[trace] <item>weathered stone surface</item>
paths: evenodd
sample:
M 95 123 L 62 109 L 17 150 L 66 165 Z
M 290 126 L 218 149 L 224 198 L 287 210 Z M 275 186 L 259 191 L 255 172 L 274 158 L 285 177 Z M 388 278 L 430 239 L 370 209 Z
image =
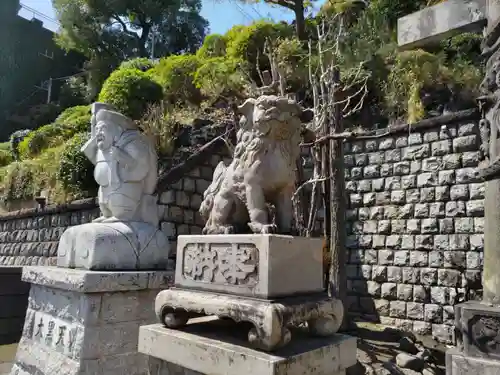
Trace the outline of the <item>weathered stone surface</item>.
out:
M 178 236 L 177 264 L 175 281 L 176 286 L 231 293 L 237 295 L 244 295 L 265 298 L 269 298 L 309 292 L 318 292 L 323 290 L 322 240 L 318 238 L 310 238 L 279 235 L 205 235 L 197 236 Z
M 58 257 L 57 262 L 58 267 L 75 268 L 81 268 L 91 270 L 117 270 L 167 269 L 170 246 L 164 233 L 149 223 L 139 222 L 116 222 L 114 223 L 90 223 L 72 227 L 65 231 L 60 240 L 57 253 Z
M 398 20 L 398 43 L 400 47 L 409 48 L 425 45 L 434 41 L 439 41 L 458 33 L 469 30 L 480 30 L 486 23 L 486 0 L 448 0 L 448 1 L 422 10 L 403 17 Z
M 140 325 L 153 323 L 156 319 L 153 307 L 155 298 L 160 289 L 150 289 L 162 285 L 159 281 L 166 277 L 165 273 L 144 272 L 127 273 L 113 272 L 100 272 L 84 271 L 56 268 L 50 269 L 39 267 L 25 270 L 24 278 L 32 282 L 29 304 L 24 325 L 23 333 L 17 352 L 12 374 L 34 375 L 43 374 L 91 375 L 115 373 L 146 375 L 148 371 L 146 357 L 137 352 L 137 339 Z
M 175 373 L 190 375 L 199 374 L 207 374 L 220 375 L 227 374 L 227 369 L 231 368 L 231 373 L 239 374 L 280 375 L 344 375 L 346 369 L 356 363 L 356 339 L 348 336 L 338 335 L 327 338 L 313 338 L 302 336 L 300 331 L 294 332 L 300 339 L 286 347 L 272 354 L 265 353 L 248 348 L 243 341 L 234 339 L 234 331 L 239 329 L 231 325 L 223 330 L 219 322 L 190 324 L 185 331 L 180 331 L 164 328 L 160 325 L 153 325 L 141 327 L 139 335 L 139 351 L 157 359 L 151 362 L 150 372 L 155 374 L 164 375 Z
M 288 344 L 291 340 L 290 327 L 307 322 L 309 330 L 313 335 L 326 336 L 335 334 L 340 327 L 344 313 L 343 301 L 328 297 L 325 293 L 311 294 L 300 297 L 292 297 L 282 298 L 277 301 L 272 301 L 235 296 L 227 294 L 217 294 L 204 291 L 196 291 L 174 288 L 159 292 L 155 302 L 155 311 L 160 321 L 168 328 L 183 328 L 192 316 L 197 314 L 229 318 L 236 322 L 248 322 L 254 326 L 248 333 L 248 341 L 253 347 L 268 351 L 273 351 Z
M 447 349 L 446 356 L 446 375 L 485 374 L 492 375 L 500 373 L 500 362 L 496 360 L 476 358 L 463 355 L 457 348 Z
M 152 288 L 156 288 L 156 285 L 162 285 L 157 281 L 160 279 L 173 279 L 173 271 L 129 271 L 117 272 L 74 270 L 55 267 L 23 267 L 22 281 L 50 288 L 82 293 L 114 292 L 121 291 L 142 290 Z

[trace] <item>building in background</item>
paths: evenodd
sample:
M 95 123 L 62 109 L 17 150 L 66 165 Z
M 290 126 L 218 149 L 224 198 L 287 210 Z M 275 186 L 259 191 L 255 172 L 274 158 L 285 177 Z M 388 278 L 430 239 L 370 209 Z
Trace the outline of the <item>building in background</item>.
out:
M 81 72 L 86 58 L 74 52 L 66 52 L 57 46 L 54 40 L 54 33 L 44 27 L 42 21 L 35 18 L 28 20 L 18 15 L 21 5 L 19 0 L 0 0 L 0 141 L 5 141 L 13 131 L 23 128 L 32 128 L 51 121 L 58 110 L 57 105 L 59 89 L 64 81 L 60 80 L 51 81 L 50 79 L 72 75 Z M 50 104 L 47 104 L 50 91 Z

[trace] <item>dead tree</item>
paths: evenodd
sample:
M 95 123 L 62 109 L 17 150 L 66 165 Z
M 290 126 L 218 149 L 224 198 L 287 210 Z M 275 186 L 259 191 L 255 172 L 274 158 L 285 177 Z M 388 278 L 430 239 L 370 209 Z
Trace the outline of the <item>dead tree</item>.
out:
M 343 118 L 348 116 L 362 108 L 367 92 L 367 86 L 368 76 L 361 73 L 362 66 L 356 67 L 348 75 L 348 80 L 341 80 L 340 73 L 340 67 L 337 62 L 340 56 L 340 39 L 343 32 L 342 16 L 338 15 L 327 24 L 325 22 L 317 28 L 318 38 L 315 47 L 311 41 L 309 45 L 309 78 L 313 93 L 314 111 L 315 116 L 313 126 L 319 139 L 314 143 L 312 154 L 314 161 L 314 170 L 313 179 L 309 182 L 313 184 L 312 191 L 310 213 L 319 210 L 318 184 L 323 183 L 323 204 L 325 211 L 324 220 L 324 234 L 330 255 L 328 275 L 328 291 L 330 295 L 346 301 L 347 289 L 346 265 L 347 261 L 346 242 L 346 224 L 345 220 L 346 204 L 344 169 L 343 139 L 333 136 L 344 132 Z M 310 234 L 314 225 L 315 216 L 310 214 L 306 233 Z M 313 69 L 313 54 L 317 55 L 318 64 L 317 68 Z M 352 95 L 344 95 L 351 91 L 353 87 L 357 88 Z M 327 138 L 327 142 L 319 141 Z

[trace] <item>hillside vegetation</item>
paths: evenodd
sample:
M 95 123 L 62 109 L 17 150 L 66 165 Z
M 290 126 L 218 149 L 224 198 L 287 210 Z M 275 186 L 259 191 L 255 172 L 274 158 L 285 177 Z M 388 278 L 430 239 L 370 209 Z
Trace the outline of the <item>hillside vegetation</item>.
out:
M 297 38 L 296 26 L 281 22 L 277 23 L 261 20 L 247 26 L 235 26 L 223 35 L 209 34 L 195 53 L 170 54 L 155 61 L 142 57 L 125 60 L 106 78 L 93 97 L 88 95 L 88 86 L 94 82 L 71 80 L 65 87 L 65 94 L 78 101 L 78 105 L 64 110 L 55 121 L 27 133 L 16 132 L 8 143 L 0 144 L 0 191 L 4 200 L 29 200 L 44 190 L 49 192 L 51 202 L 62 202 L 96 194 L 96 186 L 92 176 L 92 166 L 78 150 L 89 137 L 90 102 L 96 100 L 108 103 L 140 123 L 141 127 L 154 136 L 161 156 L 167 156 L 173 152 L 172 141 L 179 126 L 190 126 L 193 118 L 200 117 L 210 108 L 227 108 L 249 96 L 257 95 L 257 87 L 263 86 L 262 72 L 271 69 L 270 59 L 286 79 L 286 92 L 295 94 L 304 106 L 312 106 L 310 74 L 320 74 L 315 70 L 320 59 L 327 59 L 339 67 L 346 95 L 359 89 L 359 81 L 367 88 L 361 108 L 345 118 L 346 127 L 380 127 L 402 122 L 414 122 L 426 117 L 438 115 L 444 110 L 458 110 L 475 106 L 476 90 L 482 78 L 482 63 L 480 57 L 480 35 L 463 34 L 425 50 L 398 52 L 396 40 L 396 22 L 398 17 L 427 5 L 427 1 L 372 0 L 368 7 L 362 7 L 356 0 L 330 0 L 316 16 L 305 18 L 305 31 L 310 44 Z M 327 53 L 320 54 L 317 48 L 318 29 L 335 27 L 336 33 L 323 41 Z M 365 78 L 352 80 L 352 71 Z M 348 87 L 350 82 L 356 82 L 353 87 Z

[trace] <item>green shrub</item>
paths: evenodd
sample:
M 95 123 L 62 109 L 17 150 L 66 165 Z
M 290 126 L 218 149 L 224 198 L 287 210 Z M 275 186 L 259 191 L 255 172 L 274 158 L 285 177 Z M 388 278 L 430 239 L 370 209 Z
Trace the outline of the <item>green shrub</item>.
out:
M 450 75 L 449 71 L 444 64 L 444 57 L 440 56 L 419 49 L 399 53 L 396 58 L 389 76 L 386 91 L 386 96 L 387 106 L 391 118 L 400 118 L 402 114 L 407 113 L 407 120 L 410 124 L 423 118 L 425 114 L 421 96 L 422 91 L 425 86 L 432 85 L 436 87 L 439 85 L 444 85 L 449 81 Z
M 77 119 L 82 117 L 86 117 L 90 120 L 90 106 L 86 105 L 82 105 L 80 106 L 76 106 L 65 109 L 60 115 L 56 118 L 55 123 L 60 124 L 70 124 Z
M 233 59 L 229 59 L 224 57 L 215 57 L 209 59 L 197 70 L 193 81 L 197 87 L 201 90 L 202 94 L 216 101 L 219 97 L 233 96 L 242 96 L 246 86 L 249 83 L 243 72 L 246 70 L 246 62 Z
M 195 86 L 193 82 L 194 76 L 200 65 L 199 59 L 194 55 L 185 54 L 187 55 L 174 55 L 161 59 L 159 63 L 153 69 L 148 72 L 163 88 L 166 99 L 171 102 L 199 104 L 202 98 L 200 92 Z
M 149 75 L 137 69 L 120 69 L 113 72 L 105 82 L 99 96 L 99 101 L 111 104 L 119 111 L 133 119 L 138 119 L 142 117 L 149 106 L 162 100 L 163 96 L 162 87 L 151 79 Z
M 10 164 L 14 160 L 11 153 L 11 149 L 10 142 L 2 142 L 4 143 L 0 143 L 0 167 L 6 166 L 6 165 Z
M 238 60 L 246 60 L 255 71 L 257 63 L 263 70 L 269 69 L 269 62 L 263 53 L 263 48 L 267 40 L 271 42 L 281 38 L 293 37 L 295 32 L 292 26 L 286 23 L 274 23 L 266 21 L 258 21 L 246 27 L 237 26 L 231 29 L 226 33 L 227 47 L 227 55 L 232 58 Z M 259 61 L 257 62 L 257 57 L 259 57 Z
M 39 154 L 45 149 L 59 145 L 66 139 L 65 134 L 65 128 L 58 124 L 47 124 L 29 133 L 19 144 L 19 152 L 21 160 L 34 157 Z
M 61 184 L 65 191 L 80 196 L 88 196 L 95 195 L 98 188 L 93 176 L 93 165 L 80 150 L 83 145 L 88 139 L 88 133 L 78 133 L 71 140 L 66 143 L 60 155 L 59 164 L 57 174 L 57 179 Z
M 90 131 L 90 106 L 76 106 L 67 109 L 61 113 L 54 123 L 42 126 L 37 129 L 30 132 L 18 145 L 18 151 L 21 159 L 32 158 L 40 154 L 45 150 L 59 145 L 72 137 L 77 133 Z
M 196 54 L 199 59 L 207 59 L 217 57 L 221 57 L 225 56 L 226 52 L 226 40 L 225 36 L 218 34 L 213 34 L 206 36 L 204 41 L 202 45 Z
M 122 62 L 118 69 L 122 70 L 133 69 L 137 69 L 141 71 L 145 72 L 151 69 L 155 66 L 155 63 L 151 60 L 147 58 L 135 58 Z
M 31 164 L 24 162 L 13 162 L 6 167 L 1 180 L 2 199 L 5 201 L 25 200 L 33 197 L 35 193 L 34 182 L 36 173 L 35 175 Z
M 27 129 L 23 129 L 25 130 L 18 130 L 11 134 L 10 139 L 10 146 L 11 154 L 14 160 L 18 160 L 20 159 L 19 148 L 19 143 L 29 134 L 31 130 Z

